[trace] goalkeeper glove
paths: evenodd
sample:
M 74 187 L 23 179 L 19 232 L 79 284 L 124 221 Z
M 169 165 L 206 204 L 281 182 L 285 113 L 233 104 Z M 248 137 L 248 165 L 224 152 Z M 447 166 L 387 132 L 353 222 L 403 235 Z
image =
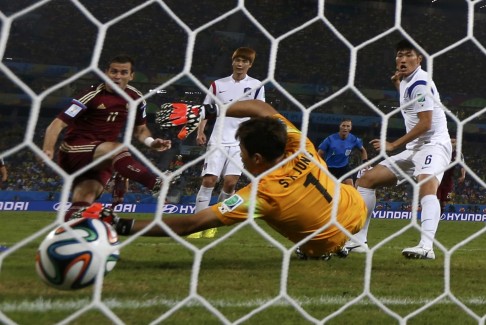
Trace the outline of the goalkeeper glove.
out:
M 101 203 L 93 203 L 91 206 L 83 208 L 79 210 L 72 214 L 70 220 L 80 218 L 85 218 L 98 219 L 111 225 L 117 224 L 119 217 L 115 214 L 113 210 L 108 208 L 104 208 Z
M 178 138 L 182 140 L 184 139 L 197 128 L 202 120 L 214 118 L 218 116 L 219 112 L 219 108 L 216 104 L 197 105 L 193 105 L 182 103 L 166 103 L 161 105 L 160 109 L 156 114 L 156 123 L 162 130 L 180 126 L 183 126 L 178 134 Z

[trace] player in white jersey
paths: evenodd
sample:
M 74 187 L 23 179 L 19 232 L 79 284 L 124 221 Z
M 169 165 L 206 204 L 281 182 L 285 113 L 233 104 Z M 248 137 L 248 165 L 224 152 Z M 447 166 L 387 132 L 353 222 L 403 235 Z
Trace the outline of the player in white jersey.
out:
M 208 142 L 207 151 L 211 153 L 205 158 L 202 174 L 202 184 L 196 198 L 195 212 L 201 211 L 209 206 L 213 190 L 220 177 L 224 177 L 221 191 L 218 197 L 218 201 L 222 201 L 234 194 L 235 188 L 243 169 L 243 164 L 241 160 L 239 142 L 235 137 L 236 131 L 241 123 L 248 118 L 218 117 Z M 259 80 L 248 76 L 248 70 L 252 67 L 256 54 L 252 48 L 242 47 L 235 50 L 232 56 L 232 66 L 233 72 L 231 76 L 216 80 L 211 85 L 209 91 L 223 104 L 228 104 L 234 101 L 254 99 L 265 101 L 264 88 Z M 216 233 L 216 227 L 190 235 L 189 238 L 213 238 Z M 201 145 L 206 145 L 206 136 L 204 132 L 207 120 L 203 120 L 198 128 L 197 143 Z M 210 94 L 205 97 L 204 104 L 218 104 Z M 220 149 L 215 151 L 219 144 Z
M 423 57 L 416 47 L 407 40 L 403 40 L 396 45 L 396 72 L 391 79 L 400 94 L 400 105 L 406 128 L 406 134 L 392 142 L 385 142 L 385 151 L 391 152 L 405 145 L 406 149 L 400 153 L 386 159 L 365 173 L 357 182 L 358 190 L 363 197 L 368 207 L 368 218 L 364 228 L 354 236 L 355 240 L 348 242 L 346 247 L 352 251 L 367 251 L 367 235 L 370 219 L 376 203 L 375 189 L 384 186 L 392 186 L 403 180 L 400 170 L 421 183 L 419 193 L 421 208 L 421 240 L 417 247 L 405 248 L 401 253 L 407 258 L 435 259 L 435 254 L 433 250 L 433 242 L 440 218 L 440 204 L 436 194 L 443 175 L 451 160 L 452 146 L 447 127 L 447 122 L 437 89 L 433 81 L 428 79 L 428 74 L 420 67 Z M 370 142 L 378 152 L 381 148 L 380 139 L 375 139 Z

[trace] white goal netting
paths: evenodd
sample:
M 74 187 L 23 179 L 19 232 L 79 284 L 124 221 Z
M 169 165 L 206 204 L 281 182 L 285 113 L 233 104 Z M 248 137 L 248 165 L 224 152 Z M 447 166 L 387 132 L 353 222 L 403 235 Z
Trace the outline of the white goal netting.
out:
M 486 196 L 484 157 L 486 134 L 486 84 L 483 80 L 486 67 L 486 1 L 460 0 L 355 1 L 329 0 L 202 0 L 102 1 L 82 0 L 0 1 L 0 83 L 0 158 L 4 159 L 9 172 L 8 180 L 0 184 L 0 324 L 79 324 L 89 322 L 140 324 L 150 323 L 243 324 L 405 324 L 458 323 L 485 324 L 486 298 L 484 291 Z M 194 196 L 199 188 L 202 163 L 207 154 L 196 145 L 194 135 L 181 142 L 172 133 L 156 130 L 153 113 L 164 102 L 202 103 L 211 81 L 231 75 L 231 53 L 240 46 L 254 47 L 258 56 L 248 74 L 264 82 L 267 101 L 295 124 L 317 145 L 328 135 L 335 132 L 343 116 L 353 119 L 353 132 L 363 139 L 369 154 L 375 163 L 388 156 L 374 151 L 367 143 L 374 138 L 394 139 L 405 133 L 397 93 L 389 80 L 395 69 L 395 43 L 405 37 L 425 50 L 424 69 L 430 73 L 440 93 L 447 117 L 450 134 L 458 139 L 456 160 L 450 166 L 466 170 L 466 181 L 454 184 L 454 195 L 443 213 L 435 243 L 436 261 L 405 260 L 400 253 L 402 248 L 415 245 L 420 235 L 418 185 L 411 178 L 399 186 L 377 190 L 378 202 L 370 228 L 368 253 L 327 261 L 298 261 L 293 254 L 295 247 L 268 227 L 250 218 L 247 222 L 221 231 L 214 240 L 191 241 L 181 237 L 163 238 L 123 237 L 120 262 L 106 278 L 89 288 L 78 291 L 57 291 L 44 285 L 35 274 L 34 256 L 41 239 L 62 220 L 74 175 L 67 175 L 41 152 L 45 128 L 77 92 L 103 78 L 106 60 L 122 52 L 135 57 L 135 78 L 130 84 L 142 91 L 148 104 L 149 127 L 157 136 L 174 139 L 172 150 L 158 156 L 132 140 L 131 123 L 121 139 L 137 158 L 160 175 L 169 168 L 182 178 L 174 184 L 165 183 L 160 200 L 148 202 L 147 189 L 131 183 L 132 203 L 122 207 L 121 215 L 130 216 L 137 203 L 155 205 L 155 212 L 137 217 L 154 219 L 154 223 L 164 227 L 163 220 L 186 197 Z M 40 218 L 29 212 L 38 200 L 62 207 L 57 211 L 44 212 Z M 178 155 L 184 156 L 184 165 L 176 170 L 172 164 Z M 240 185 L 256 180 L 245 172 Z M 353 173 L 360 169 L 358 160 L 352 160 Z

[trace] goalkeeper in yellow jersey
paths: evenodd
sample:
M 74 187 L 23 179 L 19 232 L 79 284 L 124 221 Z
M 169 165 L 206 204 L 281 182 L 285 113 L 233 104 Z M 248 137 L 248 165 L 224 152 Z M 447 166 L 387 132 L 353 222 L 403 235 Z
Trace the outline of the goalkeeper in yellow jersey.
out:
M 261 219 L 286 238 L 299 245 L 296 251 L 299 258 L 327 258 L 334 253 L 345 257 L 346 252 L 343 248 L 349 234 L 353 234 L 361 229 L 366 219 L 367 209 L 363 199 L 354 187 L 342 184 L 335 184 L 325 171 L 326 165 L 309 139 L 304 142 L 305 148 L 300 149 L 302 134 L 296 127 L 267 103 L 257 100 L 238 101 L 227 108 L 226 116 L 252 118 L 239 126 L 236 135 L 240 141 L 242 160 L 247 171 L 258 178 L 226 200 L 193 214 L 179 217 L 163 217 L 163 221 L 175 233 L 182 236 L 207 229 L 243 222 L 248 218 Z M 215 105 L 191 105 L 176 103 L 177 104 L 163 104 L 156 120 L 161 128 L 183 127 L 179 134 L 183 137 L 195 130 L 202 119 L 215 118 L 219 113 L 219 108 Z M 81 214 L 85 217 L 100 218 L 114 225 L 120 235 L 131 235 L 143 229 L 153 220 L 136 220 L 118 217 L 109 210 L 103 208 L 98 204 L 88 208 Z M 146 236 L 169 236 L 164 230 L 156 225 L 145 233 Z M 332 218 L 334 201 L 338 199 L 336 218 Z M 256 193 L 256 200 L 252 200 L 252 186 L 258 186 Z M 338 227 L 337 222 L 341 225 L 348 233 Z

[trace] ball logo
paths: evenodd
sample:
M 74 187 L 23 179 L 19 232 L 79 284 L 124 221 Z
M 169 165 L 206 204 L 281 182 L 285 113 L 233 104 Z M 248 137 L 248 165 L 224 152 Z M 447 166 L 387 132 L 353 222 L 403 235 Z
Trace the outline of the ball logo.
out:
M 171 204 L 166 204 L 163 209 L 163 213 L 170 214 L 177 213 L 178 209 L 179 208 L 175 205 Z
M 53 208 L 55 211 L 59 211 L 61 208 L 61 206 L 62 202 L 57 202 L 59 203 L 54 204 Z M 71 202 L 67 202 L 65 203 L 66 205 L 66 210 L 70 208 L 72 204 Z
M 111 226 L 97 219 L 82 218 L 69 221 L 66 227 L 61 226 L 51 231 L 40 244 L 36 256 L 36 271 L 41 280 L 53 288 L 64 290 L 76 290 L 92 285 L 97 281 L 99 270 L 104 269 L 103 276 L 107 275 L 115 266 L 119 258 L 119 251 L 117 247 L 119 243 L 118 236 Z

